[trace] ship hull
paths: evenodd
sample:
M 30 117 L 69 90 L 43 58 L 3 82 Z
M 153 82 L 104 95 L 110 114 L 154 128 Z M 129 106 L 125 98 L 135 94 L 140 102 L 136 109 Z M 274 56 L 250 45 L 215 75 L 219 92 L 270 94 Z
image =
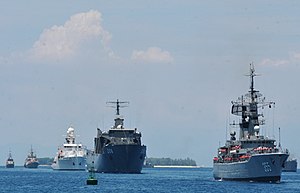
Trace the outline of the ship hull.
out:
M 62 158 L 56 159 L 56 163 L 53 163 L 51 166 L 53 170 L 79 170 L 84 171 L 86 168 L 86 158 L 84 157 L 66 157 Z
M 14 168 L 14 164 L 6 164 L 6 168 Z
M 14 162 L 12 158 L 9 158 L 6 162 L 6 168 L 14 168 Z
M 94 158 L 94 167 L 96 172 L 111 173 L 141 173 L 142 167 L 145 159 L 146 153 L 146 146 L 126 144 L 127 145 L 121 144 L 123 145 L 109 145 L 103 148 L 103 153 L 101 154 L 95 154 L 93 160 Z
M 282 167 L 284 163 L 288 157 L 288 154 L 282 153 L 272 153 L 268 154 L 260 154 L 252 155 L 248 161 L 237 162 L 227 163 L 214 163 L 213 168 L 213 175 L 216 180 L 226 180 L 245 181 L 276 182 L 280 181 L 282 171 Z
M 290 160 L 286 161 L 282 170 L 284 172 L 297 172 L 297 160 Z
M 37 162 L 32 162 L 28 163 L 28 162 L 24 164 L 24 167 L 27 168 L 38 168 L 39 163 Z

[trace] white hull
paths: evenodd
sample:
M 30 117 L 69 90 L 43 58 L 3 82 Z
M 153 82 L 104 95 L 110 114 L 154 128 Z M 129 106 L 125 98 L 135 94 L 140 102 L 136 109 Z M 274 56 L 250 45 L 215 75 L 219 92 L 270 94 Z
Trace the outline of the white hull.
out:
M 85 170 L 86 168 L 86 158 L 84 157 L 63 157 L 65 158 L 61 158 L 57 159 L 57 157 L 54 162 L 51 166 L 53 170 Z

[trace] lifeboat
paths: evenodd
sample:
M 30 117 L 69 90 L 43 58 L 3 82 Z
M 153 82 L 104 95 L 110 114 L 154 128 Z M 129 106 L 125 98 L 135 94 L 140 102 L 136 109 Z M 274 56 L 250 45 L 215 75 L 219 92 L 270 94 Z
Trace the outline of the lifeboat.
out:
M 232 161 L 232 157 L 226 157 L 225 156 L 224 161 Z
M 241 155 L 239 158 L 242 160 L 246 160 L 250 158 L 252 156 L 248 155 Z

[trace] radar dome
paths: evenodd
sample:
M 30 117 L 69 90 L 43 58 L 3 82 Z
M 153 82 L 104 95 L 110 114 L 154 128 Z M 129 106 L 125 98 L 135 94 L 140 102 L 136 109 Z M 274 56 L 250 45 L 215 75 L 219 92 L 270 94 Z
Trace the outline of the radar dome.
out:
M 74 132 L 74 128 L 70 127 L 69 127 L 67 131 L 69 133 Z

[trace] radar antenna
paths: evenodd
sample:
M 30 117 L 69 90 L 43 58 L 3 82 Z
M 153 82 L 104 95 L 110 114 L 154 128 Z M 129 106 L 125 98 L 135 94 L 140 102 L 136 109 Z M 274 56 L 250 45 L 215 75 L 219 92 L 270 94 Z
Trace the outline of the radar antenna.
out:
M 120 115 L 120 108 L 128 107 L 128 105 L 119 105 L 122 104 L 129 104 L 129 102 L 125 101 L 119 101 L 119 99 L 118 98 L 116 102 L 114 101 L 110 101 L 105 103 L 108 104 L 115 104 L 112 106 L 107 106 L 109 107 L 116 108 L 116 115 Z

